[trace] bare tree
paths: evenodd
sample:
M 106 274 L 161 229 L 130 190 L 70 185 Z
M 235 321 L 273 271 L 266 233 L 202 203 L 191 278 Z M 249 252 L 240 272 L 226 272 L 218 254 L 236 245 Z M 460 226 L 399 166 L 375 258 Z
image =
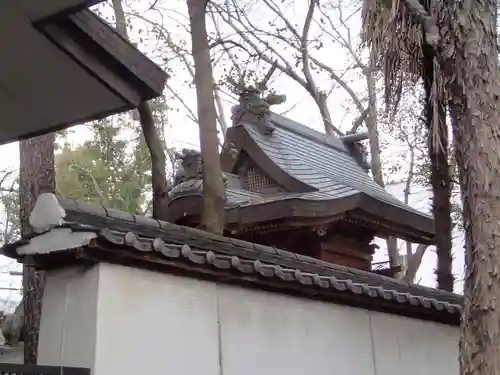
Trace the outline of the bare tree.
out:
M 213 5 L 214 12 L 235 32 L 240 40 L 233 40 L 217 35 L 219 43 L 236 45 L 249 55 L 277 67 L 280 71 L 300 85 L 314 100 L 322 117 L 326 133 L 332 135 L 343 134 L 333 123 L 329 109 L 329 95 L 336 86 L 344 90 L 354 105 L 358 113 L 350 131 L 355 132 L 364 123 L 368 131 L 371 157 L 371 169 L 374 180 L 382 187 L 386 186 L 383 178 L 377 116 L 377 92 L 375 75 L 376 71 L 373 58 L 363 59 L 361 51 L 356 49 L 347 19 L 353 16 L 344 17 L 342 4 L 329 1 L 321 3 L 316 0 L 310 0 L 302 27 L 295 26 L 295 22 L 288 18 L 284 11 L 290 3 L 271 0 L 263 0 L 259 4 L 277 20 L 269 22 L 273 28 L 264 28 L 255 23 L 240 1 L 227 0 L 224 7 Z M 334 67 L 321 60 L 315 52 L 323 48 L 327 39 L 344 50 L 352 60 L 352 64 L 342 73 L 338 73 Z M 361 74 L 366 84 L 366 98 L 356 92 L 344 77 L 345 72 L 354 70 Z M 396 238 L 388 238 L 387 243 L 388 253 L 391 267 L 398 265 L 399 259 Z M 317 82 L 318 73 L 327 76 L 332 85 L 326 90 L 320 88 Z M 271 43 L 271 39 L 281 42 L 292 54 L 292 59 L 289 53 Z M 311 27 L 315 26 L 315 34 L 311 35 Z
M 192 50 L 192 54 L 194 62 L 194 80 L 196 87 L 201 151 L 204 165 L 203 172 L 203 202 L 201 226 L 208 231 L 219 234 L 223 234 L 225 225 L 225 194 L 218 149 L 217 114 L 214 103 L 212 66 L 206 24 L 207 1 L 187 0 L 187 4 L 190 22 Z
M 428 151 L 431 167 L 429 177 L 433 192 L 433 214 L 435 222 L 437 251 L 438 259 L 436 272 L 438 281 L 438 287 L 452 292 L 454 281 L 452 270 L 452 235 L 451 196 L 452 184 L 448 159 L 448 128 L 446 124 L 446 98 L 444 94 L 439 67 L 435 60 L 435 48 L 427 43 L 425 35 L 421 33 L 420 24 L 406 20 L 407 15 L 391 12 L 388 8 L 383 8 L 379 11 L 375 9 L 371 3 L 365 2 L 364 15 L 364 36 L 373 50 L 372 58 L 376 64 L 382 67 L 385 86 L 385 100 L 388 108 L 395 113 L 398 109 L 404 87 L 419 85 L 422 81 L 425 94 L 424 105 L 425 109 L 424 117 L 428 135 Z M 424 12 L 431 6 L 428 1 L 422 1 L 419 5 Z
M 400 152 L 395 152 L 393 156 L 394 161 L 390 165 L 389 170 L 391 175 L 398 175 L 404 172 L 404 178 L 399 181 L 391 181 L 404 183 L 403 196 L 403 202 L 409 205 L 414 185 L 427 186 L 428 182 L 429 159 L 427 153 L 425 124 L 421 115 L 423 106 L 420 105 L 418 88 L 413 87 L 407 89 L 402 93 L 398 111 L 394 113 L 385 112 L 381 114 L 379 123 L 383 132 L 393 137 L 394 141 L 393 147 L 403 146 Z M 407 264 L 406 271 L 399 275 L 405 281 L 413 283 L 427 249 L 428 245 L 420 244 L 415 248 L 409 240 L 404 243 Z M 402 163 L 398 160 L 406 160 Z
M 153 114 L 150 105 L 146 102 L 141 102 L 138 108 L 139 117 L 142 130 L 151 157 L 152 175 L 153 205 L 153 217 L 160 220 L 168 220 L 168 182 L 166 172 L 166 157 L 162 142 L 156 129 Z M 124 38 L 128 39 L 128 35 L 124 10 L 121 0 L 113 0 L 113 6 L 115 14 L 116 24 L 116 29 Z
M 245 45 L 242 50 L 249 52 L 270 65 L 277 63 L 277 68 L 302 86 L 311 96 L 319 108 L 325 127 L 325 131 L 329 134 L 341 133 L 333 124 L 327 103 L 328 93 L 319 88 L 313 76 L 311 65 L 321 63 L 311 55 L 309 34 L 313 20 L 314 13 L 317 9 L 317 1 L 311 1 L 301 32 L 282 13 L 279 6 L 271 0 L 263 0 L 267 10 L 275 14 L 284 24 L 286 29 L 294 37 L 290 38 L 281 31 L 283 29 L 275 26 L 275 30 L 262 29 L 252 21 L 247 13 L 237 1 L 229 0 L 222 6 L 212 4 L 213 11 L 228 25 L 233 29 Z M 270 37 L 285 43 L 295 51 L 300 65 L 300 70 L 294 67 L 292 59 L 271 45 L 268 38 Z M 342 78 L 335 71 L 331 71 L 341 86 L 350 91 L 358 99 L 356 95 Z M 224 38 L 219 43 L 243 46 L 241 42 Z
M 166 16 L 164 17 L 169 24 L 167 28 L 162 22 L 160 22 L 150 19 L 145 15 L 132 10 L 126 14 L 143 22 L 151 27 L 151 31 L 157 40 L 157 42 L 161 42 L 165 47 L 165 53 L 171 55 L 169 59 L 180 63 L 181 68 L 186 72 L 189 78 L 185 83 L 191 85 L 195 79 L 195 71 L 193 57 L 191 52 L 182 40 L 179 40 L 172 36 L 170 31 L 171 27 L 170 22 L 175 22 L 178 27 L 185 31 L 186 36 L 190 34 L 190 30 L 187 24 L 189 20 L 184 24 L 168 18 L 168 12 L 161 12 Z M 213 86 L 214 96 L 217 112 L 217 120 L 224 138 L 227 131 L 228 124 L 224 109 L 224 100 L 221 95 L 221 88 L 214 78 Z M 166 87 L 169 96 L 174 100 L 179 103 L 180 107 L 186 112 L 188 118 L 195 123 L 200 124 L 196 112 L 187 100 L 181 96 L 178 92 L 171 84 L 167 82 Z M 155 5 L 150 8 L 155 10 Z

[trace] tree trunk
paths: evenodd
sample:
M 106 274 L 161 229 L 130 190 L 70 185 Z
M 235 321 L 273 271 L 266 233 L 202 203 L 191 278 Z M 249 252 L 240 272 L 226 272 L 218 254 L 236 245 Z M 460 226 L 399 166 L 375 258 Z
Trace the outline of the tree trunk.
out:
M 448 78 L 447 87 L 451 95 L 450 108 L 457 148 L 464 214 L 464 227 L 466 235 L 466 262 L 467 266 L 464 293 L 465 300 L 462 321 L 460 347 L 461 375 L 491 375 L 500 373 L 500 197 L 498 193 L 500 170 L 500 111 L 499 100 L 500 92 L 495 23 L 494 19 L 496 4 L 493 0 L 467 2 L 449 2 L 444 10 L 448 22 L 447 27 L 450 39 L 446 44 L 452 53 L 448 54 L 442 64 Z
M 382 172 L 380 144 L 378 130 L 377 110 L 376 85 L 375 79 L 372 72 L 367 72 L 366 77 L 368 96 L 369 100 L 368 109 L 368 113 L 366 117 L 365 124 L 366 124 L 369 138 L 371 169 L 374 180 L 381 186 L 384 187 L 383 175 Z
M 337 135 L 336 128 L 333 124 L 327 101 L 328 98 L 326 94 L 316 91 L 310 91 L 310 95 L 312 96 L 318 107 L 321 116 L 325 131 L 327 135 L 336 137 Z
M 138 110 L 140 117 L 140 122 L 144 138 L 150 154 L 152 171 L 153 213 L 153 217 L 159 220 L 168 221 L 168 208 L 169 204 L 168 187 L 168 183 L 166 173 L 166 157 L 164 149 L 155 126 L 153 115 L 149 103 L 143 102 L 139 105 Z
M 208 231 L 219 234 L 223 234 L 225 223 L 225 212 L 224 208 L 225 194 L 218 148 L 217 115 L 214 102 L 213 85 L 213 77 L 206 25 L 206 1 L 194 0 L 187 0 L 192 44 L 192 52 L 195 68 L 195 74 L 194 81 L 196 88 L 200 138 L 200 146 L 204 164 L 203 185 L 203 202 L 201 226 Z
M 20 158 L 20 181 L 19 186 L 21 234 L 24 239 L 32 233 L 32 229 L 29 223 L 29 216 L 40 193 L 55 193 L 54 147 L 55 135 L 51 133 L 46 135 L 19 142 Z M 24 266 L 23 271 L 24 311 L 24 363 L 29 364 L 36 364 L 42 299 L 45 279 L 43 272 L 37 272 L 31 267 Z
M 155 125 L 153 114 L 150 105 L 146 102 L 141 102 L 138 108 L 140 124 L 142 129 L 143 135 L 151 157 L 152 176 L 153 208 L 153 217 L 159 220 L 168 221 L 168 207 L 169 203 L 168 190 L 168 182 L 166 174 L 166 157 L 164 148 Z M 124 38 L 128 40 L 128 36 L 125 15 L 121 0 L 113 0 L 113 5 L 116 22 L 116 29 Z
M 381 160 L 380 154 L 381 154 L 378 130 L 377 107 L 376 86 L 375 77 L 371 65 L 366 73 L 366 80 L 368 95 L 368 112 L 365 121 L 368 133 L 371 159 L 371 169 L 374 181 L 382 187 L 386 187 L 383 178 Z M 389 259 L 389 263 L 391 267 L 399 266 L 399 256 L 397 244 L 397 239 L 393 237 L 389 237 L 386 242 Z
M 450 168 L 448 161 L 448 130 L 446 122 L 446 102 L 444 94 L 433 93 L 432 89 L 434 78 L 434 54 L 431 48 L 424 43 L 423 50 L 423 76 L 425 96 L 425 123 L 428 134 L 428 150 L 431 166 L 430 183 L 432 187 L 433 197 L 432 209 L 436 234 L 435 238 L 437 259 L 436 275 L 438 288 L 444 290 L 452 292 L 454 285 L 454 278 L 452 268 L 453 259 L 452 248 L 451 186 Z M 439 129 L 435 129 L 434 115 L 438 115 Z M 441 95 L 441 98 L 433 98 L 433 95 Z M 438 109 L 434 107 L 436 101 Z

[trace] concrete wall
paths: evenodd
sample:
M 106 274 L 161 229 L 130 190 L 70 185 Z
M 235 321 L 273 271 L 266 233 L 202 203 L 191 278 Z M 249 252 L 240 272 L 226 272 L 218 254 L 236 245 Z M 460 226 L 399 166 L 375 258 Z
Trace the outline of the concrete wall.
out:
M 270 375 L 280 374 L 301 375 L 315 371 L 319 374 L 334 373 L 345 375 L 418 375 L 428 374 L 455 375 L 458 371 L 458 328 L 439 324 L 277 294 L 228 286 L 221 284 L 107 264 L 103 264 L 85 273 L 75 270 L 49 275 L 43 308 L 39 362 L 43 364 L 60 364 L 92 367 L 94 375 L 135 375 L 145 373 L 154 373 L 184 375 Z

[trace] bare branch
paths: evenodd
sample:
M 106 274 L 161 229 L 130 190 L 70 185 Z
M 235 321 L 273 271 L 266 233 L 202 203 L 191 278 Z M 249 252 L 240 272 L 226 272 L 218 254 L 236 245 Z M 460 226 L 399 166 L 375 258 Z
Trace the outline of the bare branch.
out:
M 175 91 L 167 82 L 166 86 L 167 90 L 177 99 L 188 113 L 188 118 L 192 121 L 196 123 L 198 123 L 198 119 L 195 114 L 188 105 L 185 100 L 181 97 L 177 91 Z
M 356 132 L 361 125 L 365 120 L 369 114 L 369 108 L 367 108 L 357 117 L 353 123 L 351 130 L 351 134 L 352 133 Z
M 361 60 L 359 56 L 355 51 L 352 44 L 350 29 L 346 24 L 343 18 L 341 10 L 341 6 L 339 4 L 339 20 L 342 25 L 346 30 L 348 34 L 347 39 L 341 34 L 335 26 L 330 16 L 319 6 L 319 10 L 324 20 L 326 20 L 333 33 L 324 27 L 321 23 L 317 22 L 318 25 L 321 29 L 324 32 L 328 35 L 334 40 L 340 43 L 343 47 L 347 49 L 351 56 L 359 67 L 364 71 L 366 69 L 366 65 Z
M 301 85 L 312 97 L 320 110 L 325 125 L 325 129 L 329 134 L 334 132 L 341 134 L 340 130 L 333 126 L 326 101 L 328 97 L 318 89 L 312 76 L 310 70 L 310 55 L 308 49 L 308 37 L 317 0 L 311 0 L 301 36 L 297 31 L 281 12 L 277 6 L 268 0 L 263 1 L 287 26 L 299 43 L 296 45 L 282 36 L 271 33 L 260 29 L 253 24 L 245 13 L 240 11 L 235 3 L 235 12 L 236 16 L 232 16 L 230 12 L 217 6 L 213 6 L 219 11 L 221 17 L 256 53 L 259 58 L 271 65 L 275 64 L 277 68 Z M 285 42 L 302 55 L 302 71 L 304 78 L 299 75 L 292 66 L 287 58 L 282 55 L 265 40 L 259 35 L 266 35 L 275 37 Z M 278 57 L 279 61 L 271 57 L 266 52 Z M 235 18 L 238 22 L 239 26 L 235 24 Z M 335 74 L 336 78 L 342 80 L 339 76 Z
M 271 66 L 269 70 L 266 74 L 262 80 L 258 85 L 260 90 L 265 90 L 269 81 L 277 68 L 277 61 L 275 61 Z
M 276 63 L 278 69 L 289 76 L 303 87 L 307 89 L 307 82 L 296 73 L 292 66 L 285 57 L 280 54 L 277 50 L 271 47 L 269 43 L 268 43 L 257 35 L 252 35 L 257 40 L 255 42 L 249 38 L 252 33 L 248 26 L 242 23 L 240 24 L 246 30 L 242 30 L 238 25 L 237 26 L 231 17 L 224 14 L 224 10 L 220 10 L 221 17 L 255 52 L 262 60 L 271 65 Z M 265 52 L 259 45 L 261 45 L 272 54 L 278 57 L 281 62 L 268 56 Z
M 342 135 L 339 129 L 333 126 L 331 116 L 327 107 L 326 97 L 320 93 L 312 76 L 310 68 L 310 57 L 308 43 L 309 32 L 316 7 L 318 3 L 318 0 L 310 0 L 308 10 L 306 16 L 300 41 L 300 50 L 302 57 L 302 70 L 310 89 L 311 95 L 316 98 L 316 102 L 317 102 L 325 124 L 325 130 L 327 134 L 331 134 L 335 132 L 338 134 Z
M 214 95 L 214 99 L 217 109 L 217 119 L 221 127 L 221 128 L 223 135 L 223 139 L 225 139 L 228 127 L 223 104 L 222 101 L 219 91 L 215 82 L 214 83 L 214 90 L 213 88 Z
M 403 280 L 409 283 L 413 283 L 415 279 L 418 270 L 421 264 L 426 251 L 429 246 L 424 244 L 419 244 L 416 250 L 408 261 L 408 265 L 407 270 L 403 278 Z

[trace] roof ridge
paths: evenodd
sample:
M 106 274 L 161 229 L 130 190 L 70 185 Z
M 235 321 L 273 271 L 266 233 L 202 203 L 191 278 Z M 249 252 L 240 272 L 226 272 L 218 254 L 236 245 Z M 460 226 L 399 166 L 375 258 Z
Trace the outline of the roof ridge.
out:
M 276 126 L 288 130 L 297 134 L 298 135 L 303 136 L 311 140 L 336 149 L 340 151 L 350 155 L 349 151 L 342 141 L 338 138 L 334 136 L 331 136 L 325 133 L 322 133 L 317 130 L 289 118 L 285 116 L 278 114 L 274 112 L 271 112 L 270 121 Z

